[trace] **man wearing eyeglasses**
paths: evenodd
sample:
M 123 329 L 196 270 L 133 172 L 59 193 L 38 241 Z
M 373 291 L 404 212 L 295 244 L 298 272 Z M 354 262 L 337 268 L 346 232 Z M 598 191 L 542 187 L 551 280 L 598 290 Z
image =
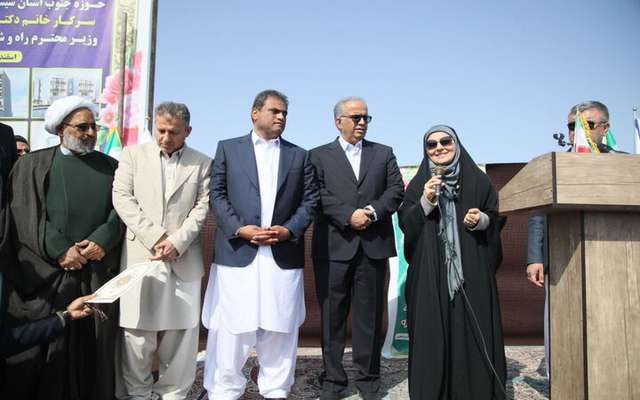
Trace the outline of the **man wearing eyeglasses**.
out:
M 547 264 L 548 258 L 548 234 L 545 214 L 532 214 L 528 221 L 528 246 L 526 276 L 529 281 L 533 284 L 545 290 L 544 327 L 545 357 L 547 377 L 549 377 L 549 363 L 550 359 L 548 314 L 549 310 L 548 297 L 548 268 Z M 579 111 L 586 119 L 592 139 L 602 153 L 613 151 L 605 141 L 606 136 L 610 126 L 608 108 L 603 103 L 596 101 L 586 101 L 573 106 L 569 112 L 567 125 L 570 141 L 573 147 L 575 135 L 575 126 L 576 112 Z
M 90 101 L 76 95 L 54 101 L 45 113 L 44 129 L 60 138 L 60 145 L 35 151 L 17 161 L 10 176 L 10 249 L 16 258 L 1 261 L 7 293 L 5 324 L 10 327 L 40 319 L 64 310 L 75 297 L 89 295 L 114 276 L 118 271 L 120 243 L 124 232 L 121 222 L 112 205 L 111 190 L 117 161 L 106 155 L 93 151 L 96 141 L 96 106 Z M 101 306 L 109 320 L 102 321 L 95 316 L 69 325 L 63 334 L 48 344 L 33 347 L 7 359 L 3 389 L 0 398 L 23 399 L 97 399 L 112 400 L 114 395 L 114 362 L 117 310 L 114 305 Z
M 598 147 L 600 152 L 607 153 L 612 150 L 606 142 L 607 133 L 610 127 L 609 120 L 609 114 L 607 106 L 600 102 L 596 101 L 587 101 L 575 105 L 571 109 L 568 116 L 568 121 L 567 125 L 570 141 L 573 145 L 575 133 L 575 125 L 576 111 L 579 110 L 586 120 L 591 134 L 591 138 Z
M 403 180 L 391 147 L 364 139 L 371 119 L 366 102 L 360 97 L 349 97 L 339 101 L 334 108 L 334 122 L 341 135 L 332 142 L 312 150 L 310 157 L 315 168 L 321 191 L 321 208 L 314 225 L 313 250 L 317 295 L 321 307 L 322 329 L 322 346 L 324 369 L 320 377 L 322 385 L 321 399 L 337 399 L 343 395 L 348 383 L 342 362 L 347 330 L 347 317 L 352 304 L 352 332 L 353 364 L 357 370 L 355 384 L 364 399 L 379 398 L 380 387 L 381 325 L 385 299 L 384 284 L 389 258 L 396 255 L 391 215 L 398 209 L 403 197 Z

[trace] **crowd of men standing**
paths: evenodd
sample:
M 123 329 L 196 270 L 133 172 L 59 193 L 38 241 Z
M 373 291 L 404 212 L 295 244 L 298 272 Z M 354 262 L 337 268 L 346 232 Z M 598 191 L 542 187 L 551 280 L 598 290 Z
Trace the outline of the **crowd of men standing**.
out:
M 260 366 L 256 381 L 264 398 L 286 398 L 293 385 L 299 329 L 305 318 L 303 286 L 304 231 L 316 219 L 313 256 L 316 261 L 317 294 L 322 310 L 324 371 L 322 375 L 323 398 L 337 398 L 348 384 L 342 361 L 346 338 L 346 318 L 353 303 L 354 315 L 354 360 L 358 370 L 356 385 L 364 398 L 375 398 L 380 388 L 381 327 L 387 259 L 395 254 L 391 216 L 402 202 L 403 182 L 391 147 L 364 140 L 370 117 L 364 99 L 353 97 L 339 101 L 334 110 L 339 139 L 309 152 L 282 138 L 288 114 L 288 98 L 275 89 L 258 93 L 251 108 L 252 130 L 246 135 L 219 142 L 214 161 L 185 145 L 191 131 L 189 110 L 184 104 L 164 102 L 155 109 L 154 141 L 124 149 L 119 162 L 93 149 L 96 143 L 96 106 L 83 98 L 72 96 L 55 101 L 45 113 L 45 129 L 60 138 L 60 146 L 34 151 L 16 163 L 16 143 L 10 131 L 2 134 L 2 163 L 3 223 L 2 250 L 8 261 L 2 265 L 3 287 L 3 353 L 2 393 L 9 398 L 36 399 L 184 399 L 194 380 L 200 316 L 209 329 L 205 383 L 210 398 L 235 399 L 243 395 L 246 380 L 241 371 L 252 347 L 257 349 Z M 99 312 L 85 303 L 99 287 L 124 269 L 149 259 L 161 262 L 114 305 L 101 305 Z M 204 267 L 199 234 L 210 209 L 217 219 L 214 266 L 207 286 L 203 311 L 200 315 L 200 293 Z M 156 379 L 151 372 L 154 356 L 160 361 Z
M 247 134 L 219 142 L 214 161 L 185 144 L 191 132 L 189 109 L 182 103 L 165 102 L 157 106 L 154 117 L 154 141 L 124 149 L 119 162 L 95 150 L 97 131 L 95 105 L 74 95 L 54 102 L 45 114 L 45 129 L 60 138 L 60 146 L 34 151 L 17 161 L 16 142 L 9 130 L 0 132 L 0 180 L 2 276 L 2 350 L 3 362 L 0 386 L 3 398 L 38 399 L 184 399 L 194 381 L 200 319 L 209 330 L 204 385 L 211 399 L 236 399 L 242 396 L 247 382 L 241 370 L 253 347 L 261 364 L 256 380 L 262 397 L 285 399 L 293 386 L 299 328 L 305 318 L 303 286 L 304 232 L 315 221 L 312 250 L 317 296 L 321 309 L 323 370 L 319 379 L 322 387 L 321 399 L 339 399 L 349 383 L 342 362 L 345 347 L 348 313 L 353 310 L 353 359 L 356 370 L 355 385 L 364 400 L 380 397 L 381 328 L 385 299 L 384 285 L 389 258 L 396 255 L 391 217 L 403 201 L 404 185 L 392 148 L 364 139 L 371 119 L 364 98 L 347 97 L 335 104 L 334 119 L 339 135 L 335 140 L 308 152 L 283 138 L 288 112 L 288 98 L 276 90 L 266 90 L 256 95 L 251 110 L 252 129 Z M 85 303 L 99 287 L 126 268 L 151 259 L 161 263 L 115 304 L 101 305 L 98 313 Z M 200 232 L 209 210 L 216 216 L 215 267 L 211 269 L 201 313 L 200 294 L 204 270 Z M 543 274 L 530 267 L 529 275 L 540 282 Z M 157 378 L 152 373 L 154 356 L 159 361 Z M 452 139 L 433 146 L 439 150 L 452 143 Z

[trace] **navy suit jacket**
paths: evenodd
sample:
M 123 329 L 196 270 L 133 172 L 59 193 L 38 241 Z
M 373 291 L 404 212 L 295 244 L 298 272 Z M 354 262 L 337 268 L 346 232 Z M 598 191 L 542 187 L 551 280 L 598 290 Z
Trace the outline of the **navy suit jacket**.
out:
M 546 216 L 542 214 L 532 214 L 528 220 L 528 232 L 527 255 L 527 265 L 535 263 L 540 263 L 544 264 L 545 273 L 548 273 L 548 233 Z
M 404 186 L 401 174 L 391 147 L 366 140 L 362 141 L 362 151 L 360 163 L 359 177 L 355 176 L 352 168 L 337 138 L 335 141 L 311 150 L 311 161 L 315 167 L 321 194 L 321 210 L 314 225 L 313 248 L 313 260 L 347 261 L 355 257 L 360 246 L 368 257 L 374 259 L 385 259 L 396 255 L 394 236 L 391 216 L 398 208 L 404 196 Z M 375 210 L 378 220 L 362 231 L 354 230 L 349 224 L 350 217 L 356 209 L 363 208 L 370 204 Z
M 0 327 L 0 358 L 3 359 L 12 355 L 17 354 L 33 346 L 47 343 L 64 332 L 64 324 L 56 314 L 12 328 L 8 328 Z
M 275 261 L 282 269 L 302 268 L 304 264 L 304 232 L 313 219 L 319 199 L 319 195 L 313 168 L 309 160 L 307 151 L 281 138 L 276 200 L 272 220 L 264 223 L 261 219 L 261 208 L 258 173 L 253 144 L 251 134 L 219 142 L 213 164 L 210 195 L 211 208 L 216 218 L 217 226 L 215 241 L 215 260 L 217 264 L 233 267 L 244 267 L 250 264 L 256 256 L 258 247 L 246 240 L 236 236 L 237 231 L 244 225 L 280 225 L 286 227 L 291 233 L 290 240 L 273 245 L 272 250 Z

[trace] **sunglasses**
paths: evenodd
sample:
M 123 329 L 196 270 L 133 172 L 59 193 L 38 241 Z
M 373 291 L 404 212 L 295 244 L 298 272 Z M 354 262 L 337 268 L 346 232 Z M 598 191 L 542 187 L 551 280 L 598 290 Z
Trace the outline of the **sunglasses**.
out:
M 365 119 L 363 120 L 367 123 L 370 123 L 372 119 L 372 116 L 368 115 L 351 115 L 349 116 L 342 116 L 339 118 L 350 118 L 354 123 L 355 124 L 359 123 L 361 119 Z
M 602 122 L 587 121 L 587 123 L 589 127 L 589 129 L 593 129 L 598 125 L 604 123 Z M 575 129 L 575 122 L 571 122 L 566 124 L 569 131 L 574 131 Z
M 444 137 L 439 140 L 440 141 L 434 140 L 427 140 L 426 142 L 426 146 L 428 150 L 432 150 L 437 148 L 438 144 L 438 143 L 443 147 L 447 147 L 452 146 L 454 142 L 453 138 L 449 137 Z
M 96 123 L 82 123 L 74 125 L 72 124 L 65 123 L 64 125 L 72 127 L 80 131 L 81 132 L 86 132 L 92 129 L 92 130 L 97 132 L 98 127 Z

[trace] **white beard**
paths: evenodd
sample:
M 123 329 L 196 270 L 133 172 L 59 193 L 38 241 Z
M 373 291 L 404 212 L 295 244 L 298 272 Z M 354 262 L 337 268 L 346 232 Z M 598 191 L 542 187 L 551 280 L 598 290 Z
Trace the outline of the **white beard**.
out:
M 91 140 L 91 143 L 88 142 L 65 133 L 63 135 L 62 144 L 68 149 L 74 153 L 82 155 L 87 154 L 93 151 L 95 146 L 95 140 Z

